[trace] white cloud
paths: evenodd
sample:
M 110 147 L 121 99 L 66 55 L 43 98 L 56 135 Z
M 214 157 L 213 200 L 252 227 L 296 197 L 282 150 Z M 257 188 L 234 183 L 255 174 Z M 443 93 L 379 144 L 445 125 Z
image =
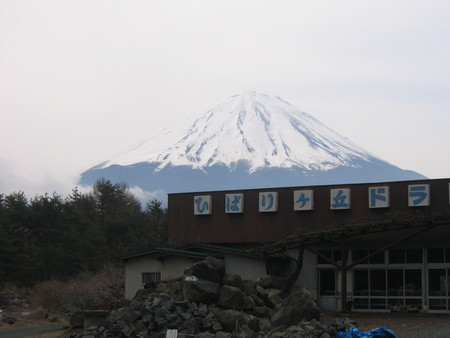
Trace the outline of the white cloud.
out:
M 40 168 L 34 168 L 29 166 L 24 162 L 20 164 L 15 163 L 13 160 L 0 156 L 0 171 L 3 175 L 0 175 L 0 193 L 4 193 L 8 194 L 14 192 L 22 191 L 29 197 L 55 192 L 63 196 L 67 196 L 75 186 L 79 178 L 77 175 L 57 171 L 55 172 L 47 171 Z
M 151 201 L 153 199 L 163 202 L 163 207 L 168 205 L 167 204 L 167 193 L 159 190 L 155 191 L 146 191 L 136 186 L 134 186 L 129 188 L 131 194 L 132 193 L 138 200 L 142 201 L 141 202 L 144 209 L 147 203 Z

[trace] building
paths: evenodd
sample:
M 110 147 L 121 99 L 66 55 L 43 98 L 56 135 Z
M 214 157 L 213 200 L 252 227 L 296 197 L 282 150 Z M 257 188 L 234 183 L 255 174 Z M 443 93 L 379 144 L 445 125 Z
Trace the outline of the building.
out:
M 160 279 L 179 277 L 188 265 L 206 255 L 215 255 L 225 258 L 227 272 L 244 274 L 244 278 L 254 279 L 264 274 L 275 274 L 290 278 L 307 287 L 323 308 L 329 310 L 344 310 L 351 305 L 353 311 L 403 311 L 450 312 L 450 179 L 429 180 L 265 189 L 169 194 L 169 239 L 176 249 L 159 249 L 127 257 L 127 278 L 135 278 L 135 287 L 145 282 L 145 273 L 160 273 Z
M 277 267 L 285 265 L 289 263 L 289 259 L 282 255 L 272 254 L 266 256 L 260 253 L 253 253 L 247 252 L 241 245 L 238 249 L 231 246 L 222 246 L 209 244 L 197 243 L 191 244 L 179 245 L 167 248 L 155 248 L 145 251 L 122 256 L 117 258 L 125 262 L 125 299 L 132 299 L 138 290 L 146 286 L 146 284 L 151 284 L 163 281 L 169 281 L 183 276 L 184 270 L 193 264 L 204 259 L 209 256 L 220 258 L 224 260 L 226 272 L 229 274 L 238 274 L 244 279 L 255 280 L 259 277 L 271 273 L 268 269 L 270 266 Z

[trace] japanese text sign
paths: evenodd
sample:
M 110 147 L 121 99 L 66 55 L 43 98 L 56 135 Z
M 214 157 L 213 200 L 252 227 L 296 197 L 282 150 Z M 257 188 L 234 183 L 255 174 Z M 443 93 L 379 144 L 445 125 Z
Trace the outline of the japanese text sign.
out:
M 244 211 L 244 195 L 242 194 L 226 194 L 225 197 L 225 212 L 228 213 L 243 213 Z
M 369 187 L 369 208 L 385 208 L 390 206 L 390 201 L 389 186 L 378 186 L 376 187 Z
M 201 196 L 194 196 L 194 215 L 207 215 L 211 214 L 212 210 L 212 199 L 210 195 L 205 195 Z
M 294 210 L 298 211 L 309 210 L 313 210 L 313 190 L 296 190 L 292 193 L 294 193 Z
M 350 209 L 351 205 L 351 198 L 350 189 L 348 188 L 344 188 L 340 189 L 330 189 L 330 208 L 333 210 L 346 209 Z
M 429 184 L 418 184 L 416 185 L 408 185 L 408 205 L 412 207 L 421 206 L 429 206 L 430 204 L 430 188 Z
M 260 193 L 259 194 L 259 212 L 276 212 L 278 209 L 278 193 L 276 192 L 262 192 Z

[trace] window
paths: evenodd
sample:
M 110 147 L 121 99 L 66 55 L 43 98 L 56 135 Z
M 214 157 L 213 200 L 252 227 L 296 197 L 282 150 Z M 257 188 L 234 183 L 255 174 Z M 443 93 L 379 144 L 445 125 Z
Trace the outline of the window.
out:
M 438 249 L 428 249 L 428 262 L 431 263 L 444 263 L 445 261 L 446 256 L 445 249 L 440 248 Z M 450 251 L 450 250 L 448 250 L 446 251 Z
M 385 257 L 384 250 L 383 252 L 379 252 L 379 253 L 375 255 L 370 257 L 369 260 L 369 264 L 385 264 Z M 372 251 L 368 251 L 371 253 L 375 252 L 373 249 Z
M 368 274 L 369 270 L 354 270 L 354 295 L 357 296 L 368 296 L 369 292 L 369 285 Z
M 429 304 L 429 309 L 432 310 L 444 311 L 448 311 L 448 301 L 450 286 L 450 269 L 439 268 L 433 269 L 428 269 L 428 282 Z
M 334 269 L 321 269 L 320 271 L 319 269 L 320 291 L 320 295 L 327 296 L 334 296 L 336 293 L 336 273 Z
M 361 269 L 359 270 L 354 270 L 354 299 L 355 309 L 376 310 L 386 310 L 387 306 L 386 291 L 386 269 Z
M 390 309 L 394 311 L 403 311 L 407 308 L 416 308 L 420 310 L 422 306 L 423 281 L 422 280 L 423 276 L 422 269 L 411 269 L 405 268 L 397 269 L 375 268 L 365 269 L 354 269 L 354 291 L 355 309 L 380 310 L 385 310 Z
M 370 296 L 385 296 L 386 294 L 386 270 L 382 269 L 378 269 L 380 270 L 370 270 Z
M 332 260 L 335 262 L 341 260 L 341 250 L 319 250 L 319 254 L 320 253 L 331 260 Z M 331 264 L 331 263 L 319 256 L 318 257 L 318 264 Z
M 446 296 L 447 278 L 445 269 L 431 269 L 428 271 L 428 275 L 429 281 L 428 280 L 429 291 L 429 295 L 432 296 Z
M 423 253 L 422 249 L 391 249 L 393 250 L 389 250 L 389 263 L 392 264 L 401 264 L 408 263 L 406 264 L 419 263 L 423 263 Z
M 450 263 L 450 249 L 445 249 L 445 261 L 448 263 Z
M 363 269 L 361 270 L 354 270 L 354 292 L 355 296 L 368 296 L 370 293 L 370 296 L 386 296 L 386 269 L 373 269 L 369 270 Z
M 404 287 L 403 276 L 403 269 L 393 269 L 387 271 L 388 293 L 389 296 L 404 296 L 404 290 L 403 285 Z
M 158 272 L 143 272 L 142 275 L 142 281 L 143 285 L 147 286 L 154 285 L 160 282 L 161 278 L 161 274 Z
M 391 249 L 393 250 L 389 250 L 389 263 L 392 264 L 404 264 L 405 262 L 405 250 L 403 249 Z
M 361 262 L 358 264 L 385 264 L 384 252 L 378 252 L 380 253 L 376 254 Z M 377 250 L 353 250 L 352 253 L 352 261 L 355 262 L 375 252 Z
M 406 263 L 410 264 L 413 263 L 423 263 L 423 253 L 422 249 L 406 249 Z
M 368 255 L 368 251 L 366 250 L 352 250 L 352 261 L 355 262 L 367 256 Z M 365 260 L 360 262 L 360 264 L 368 264 L 368 259 Z
M 409 269 L 405 270 L 405 290 L 406 296 L 421 296 L 422 294 L 422 271 L 419 269 Z

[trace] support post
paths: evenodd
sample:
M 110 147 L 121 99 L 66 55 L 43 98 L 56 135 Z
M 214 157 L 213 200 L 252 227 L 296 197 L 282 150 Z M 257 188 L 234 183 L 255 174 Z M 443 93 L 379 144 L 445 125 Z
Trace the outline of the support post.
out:
M 341 244 L 341 312 L 346 314 L 347 310 L 347 268 L 348 252 L 346 244 L 344 239 L 342 239 Z

